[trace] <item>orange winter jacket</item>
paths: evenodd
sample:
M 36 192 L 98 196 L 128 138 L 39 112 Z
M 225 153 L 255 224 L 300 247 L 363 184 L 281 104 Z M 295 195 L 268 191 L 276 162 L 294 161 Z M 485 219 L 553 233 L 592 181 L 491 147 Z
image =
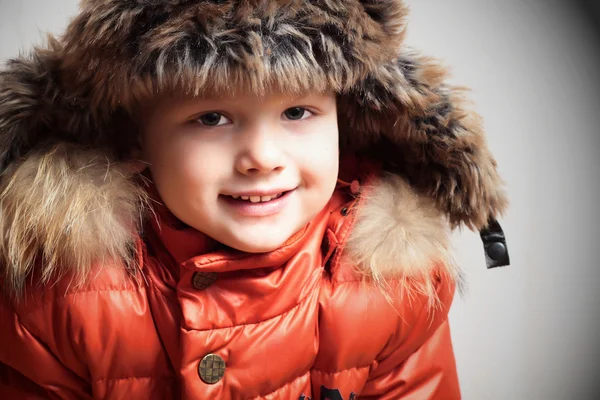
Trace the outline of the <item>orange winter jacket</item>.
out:
M 95 266 L 93 280 L 74 288 L 72 275 L 63 277 L 57 285 L 43 289 L 28 285 L 26 300 L 18 304 L 1 301 L 0 398 L 121 399 L 450 399 L 460 398 L 447 315 L 454 293 L 454 281 L 444 268 L 431 268 L 431 282 L 437 303 L 431 304 L 431 293 L 410 288 L 400 274 L 383 288 L 369 282 L 341 255 L 362 208 L 367 208 L 349 186 L 340 185 L 326 208 L 311 223 L 279 249 L 267 254 L 251 255 L 220 247 L 192 228 L 182 225 L 167 209 L 157 207 L 157 217 L 139 241 L 139 269 L 132 275 L 116 262 Z M 386 196 L 382 184 L 366 182 L 366 190 L 377 190 L 379 196 Z M 351 187 L 356 191 L 358 180 Z
M 447 317 L 461 275 L 449 252 L 449 231 L 462 225 L 477 231 L 493 226 L 508 204 L 496 163 L 487 146 L 481 119 L 466 101 L 463 90 L 447 83 L 445 68 L 432 58 L 420 55 L 405 45 L 407 7 L 402 0 L 81 0 L 81 9 L 61 35 L 0 67 L 0 399 L 333 399 L 457 399 L 460 395 Z M 129 168 L 138 147 L 140 112 L 157 97 L 179 91 L 201 95 L 248 91 L 259 94 L 272 89 L 290 93 L 325 90 L 336 93 L 341 161 L 338 187 L 324 210 L 309 224 L 273 253 L 249 255 L 228 249 L 183 224 L 161 206 L 146 176 Z M 488 266 L 503 265 L 509 260 L 500 228 L 485 233 Z

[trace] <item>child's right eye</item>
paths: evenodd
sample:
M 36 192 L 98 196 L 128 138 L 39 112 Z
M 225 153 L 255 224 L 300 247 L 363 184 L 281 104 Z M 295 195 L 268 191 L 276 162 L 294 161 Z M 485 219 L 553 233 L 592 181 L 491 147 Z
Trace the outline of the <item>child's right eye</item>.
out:
M 217 126 L 224 125 L 231 122 L 226 117 L 221 114 L 217 112 L 213 112 L 204 114 L 198 117 L 198 121 L 202 124 L 206 126 Z

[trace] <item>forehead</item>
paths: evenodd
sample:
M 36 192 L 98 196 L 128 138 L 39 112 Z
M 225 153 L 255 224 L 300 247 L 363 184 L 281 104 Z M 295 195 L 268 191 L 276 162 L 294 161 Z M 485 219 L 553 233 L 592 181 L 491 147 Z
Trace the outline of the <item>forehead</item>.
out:
M 306 90 L 296 92 L 284 91 L 276 88 L 258 92 L 243 90 L 234 90 L 227 92 L 218 92 L 208 91 L 199 93 L 195 93 L 191 91 L 175 90 L 160 93 L 144 102 L 144 108 L 158 109 L 173 108 L 179 108 L 188 106 L 210 104 L 210 103 L 229 104 L 233 105 L 241 103 L 250 103 L 254 105 L 272 104 L 274 105 L 291 102 L 308 101 L 320 102 L 334 100 L 336 96 L 335 91 L 328 91 Z
M 152 75 L 145 77 L 134 78 L 130 85 L 129 90 L 133 106 L 162 100 L 169 97 L 176 99 L 184 97 L 196 97 L 220 99 L 249 97 L 251 96 L 259 98 L 272 95 L 300 96 L 306 93 L 337 93 L 341 91 L 339 83 L 331 80 L 325 76 L 318 66 L 298 66 L 292 63 L 286 69 L 276 68 L 266 62 L 254 68 L 238 65 L 229 65 L 211 69 L 207 71 L 199 71 L 194 68 L 184 69 L 176 68 L 176 65 L 166 65 L 160 77 Z

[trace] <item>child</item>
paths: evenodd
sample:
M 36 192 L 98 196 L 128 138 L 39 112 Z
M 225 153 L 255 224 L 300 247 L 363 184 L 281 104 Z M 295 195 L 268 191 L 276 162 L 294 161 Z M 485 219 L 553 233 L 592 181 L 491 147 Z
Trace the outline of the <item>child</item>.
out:
M 447 316 L 460 275 L 447 250 L 449 230 L 462 224 L 478 230 L 501 214 L 507 203 L 477 115 L 468 111 L 459 91 L 444 83 L 444 70 L 429 59 L 410 53 L 403 42 L 406 10 L 401 0 L 177 0 L 86 0 L 64 35 L 26 57 L 10 61 L 0 76 L 0 116 L 1 206 L 0 397 L 82 399 L 454 399 L 460 396 Z

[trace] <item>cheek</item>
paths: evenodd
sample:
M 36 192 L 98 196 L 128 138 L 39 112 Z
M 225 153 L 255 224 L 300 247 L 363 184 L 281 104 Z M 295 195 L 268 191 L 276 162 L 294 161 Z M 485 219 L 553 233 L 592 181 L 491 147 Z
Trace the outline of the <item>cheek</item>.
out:
M 320 128 L 301 138 L 294 147 L 295 158 L 306 177 L 321 186 L 334 186 L 337 179 L 339 164 L 339 145 L 337 124 L 333 123 Z
M 223 160 L 223 151 L 211 147 L 192 139 L 183 137 L 178 138 L 173 135 L 166 140 L 158 140 L 148 143 L 146 160 L 150 165 L 150 169 L 156 183 L 164 188 L 168 188 L 169 192 L 181 195 L 189 194 L 200 188 L 204 189 L 198 193 L 204 193 L 209 186 L 217 181 Z

